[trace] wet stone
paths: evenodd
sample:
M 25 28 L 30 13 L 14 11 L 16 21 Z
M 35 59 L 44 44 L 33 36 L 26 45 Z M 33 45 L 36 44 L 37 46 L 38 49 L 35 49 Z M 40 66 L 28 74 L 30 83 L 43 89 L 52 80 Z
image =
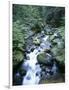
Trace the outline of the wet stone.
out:
M 29 76 L 27 76 L 26 79 L 29 80 L 32 78 Z

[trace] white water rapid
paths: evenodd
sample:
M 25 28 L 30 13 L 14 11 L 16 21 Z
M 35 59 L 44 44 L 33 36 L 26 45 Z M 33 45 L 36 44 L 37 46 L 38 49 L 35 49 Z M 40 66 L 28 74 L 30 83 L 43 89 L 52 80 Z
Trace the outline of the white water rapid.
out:
M 46 49 L 48 48 L 49 49 L 50 48 L 50 44 L 48 40 L 49 36 L 44 36 L 42 39 L 42 41 L 39 47 L 33 50 L 35 51 L 31 52 L 28 54 L 27 55 L 29 58 L 29 60 L 27 60 L 24 62 L 24 66 L 26 70 L 27 71 L 25 76 L 24 77 L 22 84 L 24 85 L 28 85 L 32 84 L 30 85 L 34 84 L 38 84 L 40 80 L 40 75 L 41 69 L 39 64 L 38 63 L 37 59 L 37 55 L 41 53 Z

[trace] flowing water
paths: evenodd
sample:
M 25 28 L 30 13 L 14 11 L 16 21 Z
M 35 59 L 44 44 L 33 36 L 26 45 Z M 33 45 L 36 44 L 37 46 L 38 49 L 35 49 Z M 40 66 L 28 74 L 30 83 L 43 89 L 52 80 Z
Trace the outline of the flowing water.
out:
M 39 84 L 48 83 L 59 82 L 63 82 L 65 81 L 64 76 L 65 75 L 61 75 L 60 70 L 58 70 L 62 68 L 59 66 L 59 62 L 58 64 L 53 57 L 52 53 L 48 52 L 44 52 L 47 48 L 50 52 L 51 50 L 52 43 L 50 42 L 49 35 L 44 35 L 41 37 L 40 35 L 40 38 L 41 42 L 39 46 L 31 44 L 33 45 L 31 46 L 34 46 L 33 50 L 30 50 L 30 52 L 26 52 L 26 57 L 24 61 L 21 65 L 20 68 L 21 66 L 22 70 L 15 73 L 14 76 L 14 84 L 17 85 L 30 85 Z M 37 56 L 41 54 L 41 53 L 45 53 L 46 57 L 43 56 L 44 59 L 45 57 L 45 60 L 43 60 L 43 63 L 38 62 L 37 57 Z M 57 38 L 57 41 L 60 47 L 60 44 Z M 30 49 L 29 47 L 28 51 Z M 28 46 L 30 46 L 29 44 Z M 55 61 L 52 61 L 53 60 Z
M 37 55 L 41 53 L 46 49 L 50 49 L 50 45 L 51 45 L 49 41 L 48 42 L 49 36 L 44 36 L 42 39 L 42 41 L 39 47 L 38 45 L 38 48 L 35 48 L 34 51 L 29 53 L 29 55 L 27 52 L 27 56 L 30 58 L 26 60 L 25 61 L 23 65 L 25 67 L 26 71 L 27 71 L 25 76 L 24 77 L 22 84 L 25 85 L 34 84 L 38 84 L 40 80 L 40 76 L 41 70 L 40 65 L 38 63 L 37 59 Z

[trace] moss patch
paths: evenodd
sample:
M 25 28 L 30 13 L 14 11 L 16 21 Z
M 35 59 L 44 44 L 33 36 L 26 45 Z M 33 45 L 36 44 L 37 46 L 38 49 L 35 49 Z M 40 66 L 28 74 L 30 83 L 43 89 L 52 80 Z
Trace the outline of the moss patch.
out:
M 24 56 L 22 52 L 20 51 L 15 50 L 13 53 L 13 65 L 16 65 L 24 59 Z

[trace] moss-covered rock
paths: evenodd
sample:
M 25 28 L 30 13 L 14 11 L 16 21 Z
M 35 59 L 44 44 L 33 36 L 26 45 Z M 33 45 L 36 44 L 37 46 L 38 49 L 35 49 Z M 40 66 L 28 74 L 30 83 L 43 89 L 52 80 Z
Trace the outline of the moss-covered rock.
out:
M 47 64 L 45 65 L 49 64 L 53 64 L 51 63 L 52 57 L 52 56 L 47 54 L 44 52 L 40 54 L 37 56 L 38 63 L 39 62 L 41 64 Z
M 59 54 L 58 52 L 60 51 L 58 50 L 57 46 L 56 46 L 51 49 L 51 50 L 55 57 L 58 53 Z
M 22 66 L 20 69 L 19 67 L 19 72 L 21 76 L 25 76 L 26 75 L 26 71 Z
M 64 52 L 62 55 L 56 56 L 56 58 L 60 63 L 64 64 L 65 60 L 65 57 Z
M 46 61 L 46 57 L 45 53 L 42 53 L 38 55 L 37 58 L 38 62 L 40 63 L 44 63 L 45 65 Z
M 64 34 L 65 30 L 65 27 L 63 26 L 59 27 L 58 30 L 59 32 L 62 37 L 62 39 L 65 39 L 65 32 Z
M 40 38 L 39 40 L 36 36 L 34 39 L 33 37 L 33 42 L 35 45 L 39 45 L 40 43 Z
M 54 35 L 50 35 L 50 38 L 49 38 L 51 42 L 54 38 Z
M 61 63 L 63 63 L 65 60 L 65 50 L 63 49 L 61 49 L 56 46 L 51 49 L 51 50 L 55 58 Z
M 16 65 L 24 59 L 24 56 L 22 51 L 16 50 L 13 52 L 13 65 Z
M 58 28 L 57 29 L 53 34 L 54 35 L 50 35 L 50 38 L 49 38 L 52 43 L 58 43 L 56 44 L 60 43 L 63 48 L 64 44 L 65 34 L 64 36 L 65 32 L 64 34 L 65 30 L 65 28 L 66 27 L 62 26 Z

